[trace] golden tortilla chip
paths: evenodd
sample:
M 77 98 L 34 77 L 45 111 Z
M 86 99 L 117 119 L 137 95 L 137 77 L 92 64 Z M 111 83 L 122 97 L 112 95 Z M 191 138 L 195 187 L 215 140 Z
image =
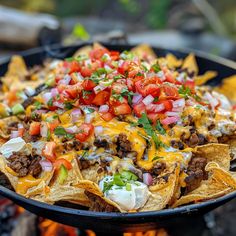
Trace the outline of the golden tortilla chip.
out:
M 102 168 L 101 167 L 99 164 L 95 164 L 95 165 L 89 167 L 89 168 L 81 170 L 81 173 L 83 177 L 83 179 L 92 181 L 93 182 L 98 183 L 105 175 L 105 171 L 100 169 Z M 102 170 L 100 171 L 102 172 L 98 171 L 98 170 Z
M 181 66 L 183 62 L 183 60 L 181 59 L 177 59 L 179 58 L 175 57 L 175 55 L 168 53 L 165 58 L 167 62 L 168 67 L 171 68 L 176 68 Z
M 15 116 L 10 116 L 12 117 L 8 117 L 6 118 L 0 119 L 0 137 L 5 138 L 3 139 L 7 139 L 11 136 L 10 135 L 8 132 L 9 126 L 10 124 L 15 122 L 19 122 L 19 119 Z
M 229 170 L 230 166 L 230 160 L 231 160 L 230 156 L 230 152 L 229 145 L 225 144 L 214 143 L 210 143 L 202 146 L 198 146 L 196 150 L 197 150 L 196 154 L 200 156 L 205 157 L 207 160 L 207 162 L 216 162 L 222 168 L 226 170 Z
M 197 75 L 199 70 L 198 67 L 196 60 L 195 55 L 191 53 L 191 54 L 188 55 L 184 60 L 182 65 L 182 69 L 187 69 L 190 73 L 193 72 L 194 72 L 195 75 Z
M 227 78 L 223 79 L 222 84 L 218 87 L 214 88 L 216 89 L 213 89 L 220 93 L 224 94 L 228 99 L 230 99 L 231 102 L 236 103 L 236 92 L 235 94 L 236 88 L 236 75 L 232 75 L 234 76 L 231 76 Z
M 206 82 L 216 77 L 217 76 L 217 72 L 213 71 L 209 71 L 205 72 L 203 75 L 199 75 L 194 78 L 195 84 L 198 86 L 205 84 Z
M 151 211 L 160 210 L 166 207 L 170 202 L 173 196 L 177 190 L 179 174 L 180 170 L 179 164 L 178 166 L 175 166 L 168 178 L 166 182 L 161 180 L 154 186 L 150 186 L 149 189 L 151 191 L 151 195 L 148 200 L 147 203 L 138 211 Z
M 141 59 L 147 60 L 148 61 L 152 63 L 153 62 L 157 59 L 157 57 L 155 53 L 151 47 L 149 45 L 145 44 L 141 44 L 131 49 L 131 53 L 132 52 Z
M 92 50 L 93 49 L 92 46 L 88 46 L 90 45 L 86 46 L 85 46 L 77 50 L 73 55 L 73 57 L 79 57 L 81 55 L 89 56 L 89 54 Z

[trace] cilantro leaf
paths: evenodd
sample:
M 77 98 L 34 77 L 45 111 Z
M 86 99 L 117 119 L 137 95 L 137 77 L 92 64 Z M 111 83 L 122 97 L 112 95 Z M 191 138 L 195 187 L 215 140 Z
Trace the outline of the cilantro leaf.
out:
M 192 92 L 191 94 L 191 91 L 189 87 L 186 87 L 183 85 L 178 89 L 178 93 L 184 97 L 185 98 L 189 98 L 187 97 L 191 96 Z
M 154 63 L 156 64 L 153 64 L 151 68 L 152 68 L 155 73 L 158 73 L 160 70 L 161 72 L 161 70 L 160 66 L 158 62 Z
M 156 124 L 156 128 L 159 133 L 163 135 L 167 132 L 166 131 L 163 127 L 159 120 L 158 120 Z
M 71 139 L 75 136 L 72 134 L 67 133 L 65 129 L 63 127 L 59 126 L 55 128 L 54 133 L 55 135 L 60 136 L 64 136 L 69 139 Z
M 39 101 L 35 101 L 34 104 L 34 105 L 36 109 L 40 109 L 42 106 L 42 105 Z
M 148 136 L 150 136 L 153 140 L 155 144 L 156 148 L 160 148 L 158 147 L 163 146 L 163 144 L 159 139 L 150 122 L 148 118 L 146 113 L 142 113 L 142 115 L 140 119 L 139 117 L 138 123 L 143 126 L 144 129 Z

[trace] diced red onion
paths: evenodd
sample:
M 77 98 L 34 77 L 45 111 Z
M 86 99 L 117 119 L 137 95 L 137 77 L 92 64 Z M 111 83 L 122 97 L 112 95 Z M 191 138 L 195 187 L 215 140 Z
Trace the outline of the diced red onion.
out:
M 120 67 L 123 65 L 124 61 L 125 60 L 119 60 L 118 65 Z
M 168 116 L 172 116 L 179 117 L 180 115 L 180 113 L 178 112 L 168 111 L 164 113 L 166 114 L 164 115 Z
M 82 77 L 81 73 L 77 73 L 77 77 L 78 81 L 83 81 L 83 75 Z
M 42 114 L 47 113 L 47 110 L 40 109 L 38 110 L 33 111 L 37 114 Z
M 47 137 L 48 133 L 48 127 L 46 123 L 47 122 L 42 122 L 40 128 L 40 135 L 43 137 Z
M 70 83 L 71 79 L 72 78 L 68 75 L 65 75 L 63 79 L 58 82 L 58 84 L 63 84 L 68 85 Z
M 218 100 L 212 96 L 209 92 L 206 92 L 204 96 L 205 99 L 208 100 L 213 110 L 219 103 Z
M 182 112 L 184 107 L 173 107 L 172 110 L 174 112 Z
M 181 83 L 183 83 L 185 79 L 186 75 L 185 73 L 181 73 L 181 75 L 180 73 L 178 77 L 176 77 L 176 80 Z
M 150 104 L 154 101 L 154 97 L 151 95 L 149 95 L 145 97 L 142 101 L 146 106 Z
M 98 111 L 101 112 L 108 112 L 109 110 L 109 106 L 107 105 L 102 105 L 100 106 Z
M 139 104 L 137 103 L 141 102 L 142 98 L 142 95 L 140 94 L 136 94 L 138 95 L 134 95 L 132 99 L 132 103 L 135 104 Z
M 98 135 L 102 133 L 103 131 L 103 127 L 101 126 L 96 126 L 94 129 L 96 135 Z
M 97 85 L 97 86 L 93 88 L 93 89 L 95 93 L 95 94 L 100 93 L 98 92 L 105 90 L 103 89 L 107 88 L 101 85 Z
M 172 102 L 172 104 L 174 108 L 179 107 L 184 107 L 185 105 L 185 99 L 183 98 L 176 100 Z
M 72 122 L 75 123 L 82 114 L 81 110 L 79 109 L 76 109 L 72 110 L 71 114 Z
M 53 105 L 59 108 L 64 109 L 65 105 L 63 103 L 56 101 L 55 102 L 54 100 Z
M 49 172 L 52 171 L 53 167 L 52 163 L 49 161 L 45 160 L 41 160 L 40 162 L 41 168 L 42 166 L 43 171 Z
M 188 99 L 186 102 L 186 105 L 189 106 L 194 106 L 196 104 L 192 99 Z
M 10 135 L 10 139 L 19 137 L 19 133 L 17 129 L 17 131 L 13 130 L 12 130 Z
M 91 59 L 88 59 L 84 61 L 85 66 L 87 66 L 91 64 L 91 62 L 92 64 Z
M 65 128 L 65 131 L 68 133 L 73 134 L 77 132 L 78 131 L 78 127 L 76 126 L 73 126 Z
M 51 92 L 47 92 L 42 95 L 45 105 L 46 104 L 47 104 L 52 97 L 52 96 Z
M 59 93 L 57 88 L 53 88 L 52 90 L 51 88 L 51 93 L 52 97 L 54 97 L 58 95 Z
M 152 72 L 148 73 L 147 73 L 146 77 L 149 78 L 155 77 L 156 75 L 156 73 Z
M 92 113 L 87 113 L 89 114 L 85 114 L 85 123 L 91 123 L 92 122 L 94 118 L 94 114 Z
M 152 185 L 153 181 L 153 179 L 150 173 L 143 173 L 143 183 L 144 183 L 149 186 Z
M 34 89 L 30 87 L 26 87 L 25 90 L 26 95 L 31 96 L 35 94 L 35 89 Z
M 162 120 L 161 123 L 164 125 L 168 125 L 173 123 L 177 123 L 175 122 L 179 121 L 180 118 L 178 117 L 172 116 L 174 117 L 168 117 Z
M 146 107 L 147 111 L 153 112 L 157 112 L 155 113 L 163 111 L 165 108 L 164 104 L 150 104 Z

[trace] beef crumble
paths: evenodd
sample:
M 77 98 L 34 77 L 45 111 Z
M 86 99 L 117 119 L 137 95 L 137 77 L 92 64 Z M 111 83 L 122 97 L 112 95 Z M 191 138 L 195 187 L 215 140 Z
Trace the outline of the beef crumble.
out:
M 8 166 L 17 173 L 19 177 L 23 177 L 29 174 L 35 177 L 36 177 L 42 172 L 42 168 L 40 164 L 41 157 L 33 152 L 33 153 L 28 155 L 22 152 L 13 152 L 13 154 L 7 159 L 8 161 Z
M 206 171 L 205 172 L 205 167 L 207 163 L 207 159 L 204 157 L 198 157 L 196 156 L 191 159 L 188 166 L 187 171 L 188 176 L 185 179 L 186 185 L 185 194 L 192 191 L 200 186 L 200 184 L 202 180 L 206 180 L 208 177 L 208 175 Z
M 102 139 L 96 138 L 94 142 L 94 145 L 99 148 L 101 147 L 107 149 L 109 148 L 109 144 L 107 140 L 106 139 Z

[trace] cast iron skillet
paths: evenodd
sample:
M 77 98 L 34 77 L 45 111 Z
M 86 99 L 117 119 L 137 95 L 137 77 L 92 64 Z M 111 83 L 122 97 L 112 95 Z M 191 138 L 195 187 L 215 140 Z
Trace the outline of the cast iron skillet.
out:
M 29 199 L 27 199 L 4 187 L 0 186 L 0 194 L 12 200 L 17 204 L 38 215 L 66 224 L 84 229 L 91 229 L 97 231 L 108 232 L 141 231 L 162 227 L 171 227 L 179 223 L 180 221 L 188 224 L 188 220 L 208 212 L 236 197 L 236 191 L 216 199 L 201 203 L 188 205 L 173 209 L 169 209 L 158 211 L 135 213 L 117 213 L 93 212 L 86 210 L 76 209 L 68 207 L 64 207 L 55 205 L 50 205 Z M 236 74 L 236 63 L 225 59 L 207 55 L 203 53 L 195 52 L 199 68 L 201 74 L 209 70 L 213 70 L 218 72 L 218 77 L 208 84 L 214 86 L 220 83 L 223 78 Z M 57 45 L 50 48 L 46 47 L 33 49 L 22 53 L 23 56 L 28 66 L 40 64 L 47 58 L 61 58 L 70 57 L 79 48 L 86 45 L 84 44 L 65 47 Z M 163 56 L 168 53 L 172 53 L 178 57 L 182 58 L 189 54 L 189 51 L 179 50 L 171 50 L 160 48 L 154 48 L 154 50 L 158 56 Z M 131 49 L 134 45 L 106 45 L 109 49 L 121 51 Z M 9 60 L 5 60 L 7 61 L 0 66 L 0 76 L 6 72 Z

